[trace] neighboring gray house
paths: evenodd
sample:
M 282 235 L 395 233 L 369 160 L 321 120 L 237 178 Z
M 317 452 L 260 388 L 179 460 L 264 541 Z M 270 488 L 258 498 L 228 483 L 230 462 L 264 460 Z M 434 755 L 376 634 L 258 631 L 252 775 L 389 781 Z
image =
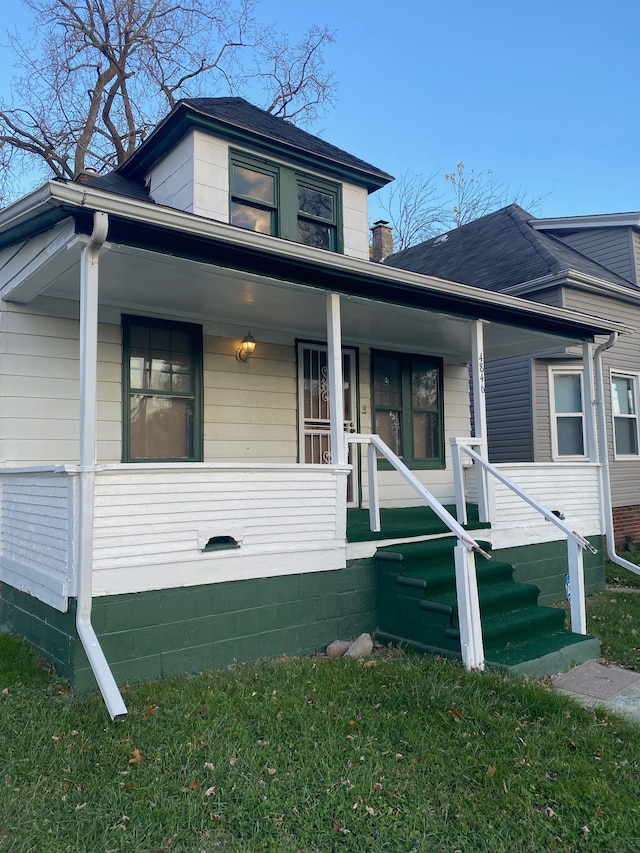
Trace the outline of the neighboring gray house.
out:
M 631 213 L 538 220 L 514 203 L 437 238 L 392 255 L 385 264 L 522 297 L 547 304 L 623 321 L 640 329 L 640 213 Z M 591 455 L 584 407 L 590 396 L 585 393 L 582 353 L 574 348 L 560 348 L 487 363 L 486 380 L 489 453 L 492 462 L 531 461 L 588 461 Z M 604 356 L 605 398 L 614 525 L 617 543 L 640 540 L 640 425 L 638 415 L 640 392 L 640 350 L 636 335 L 619 340 Z

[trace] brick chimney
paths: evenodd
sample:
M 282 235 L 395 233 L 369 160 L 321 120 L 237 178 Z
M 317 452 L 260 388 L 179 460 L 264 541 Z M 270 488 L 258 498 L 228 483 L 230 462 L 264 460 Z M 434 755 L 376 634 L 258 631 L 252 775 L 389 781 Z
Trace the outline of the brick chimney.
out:
M 372 262 L 381 263 L 393 253 L 393 238 L 392 229 L 388 222 L 384 220 L 377 220 L 371 229 L 372 235 L 371 258 Z

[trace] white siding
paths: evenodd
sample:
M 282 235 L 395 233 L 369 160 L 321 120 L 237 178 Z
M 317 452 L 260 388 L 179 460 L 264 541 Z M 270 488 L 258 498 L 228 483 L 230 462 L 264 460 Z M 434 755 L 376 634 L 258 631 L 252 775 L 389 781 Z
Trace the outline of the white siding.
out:
M 0 395 L 2 402 L 0 409 L 0 464 L 8 466 L 62 464 L 72 464 L 78 461 L 79 362 L 79 332 L 77 303 L 40 297 L 25 306 L 7 302 L 0 313 L 0 336 L 2 340 Z M 121 411 L 120 394 L 121 374 L 120 327 L 101 323 L 98 330 L 98 416 L 99 422 L 98 453 L 101 460 L 116 461 L 120 459 Z
M 146 466 L 118 466 L 99 472 L 96 481 L 94 561 L 94 594 L 98 595 L 344 568 L 346 561 L 345 524 L 346 470 L 319 466 L 234 465 Z M 202 553 L 210 537 L 232 536 L 240 546 L 236 549 Z
M 229 145 L 221 140 L 200 132 L 195 132 L 194 146 L 195 150 L 194 171 L 195 195 L 193 212 L 222 222 L 229 222 Z
M 0 580 L 43 601 L 63 613 L 67 608 L 67 597 L 75 593 L 74 567 L 75 563 L 75 552 L 72 542 L 72 534 L 75 528 L 74 513 L 77 479 L 62 472 L 0 473 Z
M 344 254 L 348 256 L 367 260 L 369 256 L 368 217 L 368 198 L 366 190 L 349 184 L 343 184 L 342 192 L 343 206 L 343 220 Z
M 258 330 L 253 331 L 261 342 L 250 360 L 243 364 L 234 357 L 237 342 L 232 339 L 205 335 L 204 342 L 204 457 L 206 461 L 241 461 L 251 459 L 271 462 L 294 463 L 298 458 L 297 433 L 297 393 L 295 351 L 293 340 L 289 346 L 264 343 Z
M 223 140 L 199 131 L 194 131 L 187 136 L 164 158 L 155 166 L 148 178 L 151 195 L 155 202 L 222 222 L 229 222 L 229 144 Z M 366 260 L 369 256 L 368 225 L 368 198 L 366 189 L 345 182 L 342 186 L 344 255 Z M 328 177 L 318 170 L 309 170 L 305 168 L 305 172 L 324 178 Z M 272 162 L 298 168 L 284 158 Z M 265 155 L 243 147 L 249 153 L 259 157 Z
M 189 134 L 177 144 L 175 148 L 154 167 L 147 180 L 151 197 L 156 203 L 167 206 L 190 213 L 194 212 L 194 179 L 195 174 L 194 157 L 194 134 Z
M 562 463 L 552 463 L 548 465 L 500 465 L 496 466 L 502 473 L 549 510 L 561 512 L 565 517 L 565 523 L 585 537 L 602 534 L 601 511 L 599 493 L 599 466 L 587 463 L 568 464 Z M 490 476 L 490 500 L 491 542 L 494 549 L 566 539 L 564 534 L 505 486 Z

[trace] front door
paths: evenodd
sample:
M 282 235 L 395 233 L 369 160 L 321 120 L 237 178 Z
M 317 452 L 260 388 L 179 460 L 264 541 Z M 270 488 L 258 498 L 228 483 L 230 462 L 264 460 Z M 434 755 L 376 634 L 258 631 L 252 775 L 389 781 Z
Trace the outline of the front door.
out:
M 330 464 L 331 459 L 328 367 L 327 360 L 327 347 L 323 345 L 298 343 L 298 394 L 300 403 L 298 419 L 300 454 L 302 463 Z M 345 432 L 356 432 L 357 407 L 356 354 L 354 349 L 343 349 L 344 421 Z M 348 478 L 347 495 L 348 506 L 358 506 L 358 473 L 356 469 L 357 457 L 354 446 L 350 446 L 348 463 L 354 466 Z

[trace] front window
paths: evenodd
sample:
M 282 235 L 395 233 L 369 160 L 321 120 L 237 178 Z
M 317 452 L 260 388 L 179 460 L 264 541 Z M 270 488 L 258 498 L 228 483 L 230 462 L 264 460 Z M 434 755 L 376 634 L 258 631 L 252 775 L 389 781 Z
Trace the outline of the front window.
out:
M 638 455 L 639 450 L 638 431 L 637 398 L 637 389 L 638 377 L 630 375 L 612 375 L 611 383 L 615 449 L 615 455 Z
M 256 232 L 274 235 L 306 245 L 331 251 L 340 251 L 340 220 L 341 210 L 339 185 L 292 169 L 288 166 L 276 164 L 238 152 L 232 152 L 230 163 L 230 223 Z
M 202 418 L 201 414 L 202 348 L 201 328 L 194 325 L 136 317 L 123 317 L 123 396 L 124 412 L 123 461 L 200 461 L 202 457 Z
M 583 407 L 582 371 L 576 370 L 553 370 L 552 375 L 552 419 L 554 426 L 552 439 L 555 457 L 585 457 L 585 429 Z
M 375 431 L 409 467 L 440 467 L 444 464 L 442 362 L 438 359 L 407 354 L 385 353 L 373 353 L 373 398 Z
M 241 163 L 232 163 L 231 170 L 231 223 L 252 231 L 268 234 L 277 234 L 277 203 L 276 186 L 277 172 L 264 169 L 252 168 Z

